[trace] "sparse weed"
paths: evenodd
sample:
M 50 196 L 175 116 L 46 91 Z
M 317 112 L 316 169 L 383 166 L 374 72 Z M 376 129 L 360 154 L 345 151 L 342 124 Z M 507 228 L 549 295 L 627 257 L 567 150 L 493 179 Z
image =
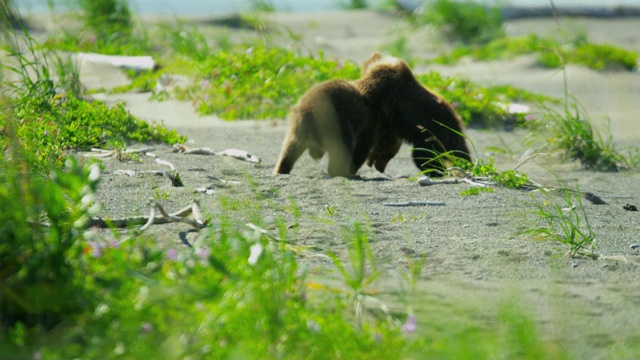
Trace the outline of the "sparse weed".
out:
M 376 267 L 375 261 L 369 245 L 369 236 L 361 224 L 355 222 L 352 229 L 344 229 L 343 232 L 349 262 L 347 267 L 338 257 L 335 253 L 331 252 L 328 253 L 342 276 L 345 283 L 352 291 L 353 299 L 357 304 L 360 300 L 360 296 L 364 294 L 367 287 L 373 283 L 380 275 Z
M 586 213 L 581 200 L 581 194 L 578 188 L 574 191 L 566 188 L 563 191 L 563 204 L 556 202 L 549 193 L 543 193 L 546 200 L 542 201 L 531 195 L 534 202 L 535 208 L 534 213 L 545 225 L 540 227 L 527 230 L 523 233 L 539 239 L 547 239 L 559 242 L 567 246 L 569 256 L 581 256 L 596 259 L 600 256 L 595 252 L 596 248 L 596 236 L 590 227 Z
M 324 208 L 325 209 L 325 213 L 329 216 L 336 216 L 338 213 L 336 206 L 332 205 L 325 205 Z
M 408 272 L 403 272 L 402 275 L 405 280 L 410 287 L 412 292 L 416 290 L 416 286 L 424 270 L 427 254 L 425 251 L 417 260 L 408 255 L 406 257 L 408 268 Z
M 475 186 L 477 187 L 472 187 L 468 189 L 464 190 L 460 192 L 460 195 L 465 196 L 469 196 L 478 195 L 481 193 L 492 193 L 496 190 L 490 187 L 481 187 Z
M 56 54 L 55 61 L 55 65 L 58 85 L 61 91 L 67 96 L 76 97 L 74 98 L 82 99 L 86 91 L 86 89 L 80 80 L 80 71 L 79 64 L 74 62 L 72 58 L 68 57 L 64 58 Z

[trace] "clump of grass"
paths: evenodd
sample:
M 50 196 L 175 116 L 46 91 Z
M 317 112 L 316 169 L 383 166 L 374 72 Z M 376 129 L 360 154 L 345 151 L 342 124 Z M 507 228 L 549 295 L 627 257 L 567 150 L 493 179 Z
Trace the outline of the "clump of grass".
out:
M 144 31 L 136 30 L 132 15 L 127 0 L 103 0 L 99 1 L 87 0 L 73 0 L 81 11 L 80 17 L 86 27 L 79 29 L 72 29 L 66 28 L 44 41 L 42 47 L 49 49 L 55 49 L 76 52 L 91 52 L 114 55 L 148 55 L 153 49 L 147 35 Z
M 485 177 L 497 183 L 498 185 L 509 188 L 516 189 L 522 188 L 531 183 L 529 176 L 525 173 L 520 172 L 516 170 L 509 170 L 499 171 L 496 166 L 494 158 L 491 158 L 487 161 L 478 158 L 474 163 L 465 162 L 459 163 L 464 170 L 468 172 L 471 177 Z
M 467 43 L 485 43 L 493 39 L 502 37 L 504 35 L 502 14 L 500 9 L 495 6 L 487 6 L 471 1 L 434 0 L 426 3 L 415 20 L 420 23 L 427 22 L 440 29 L 447 35 L 454 39 Z
M 460 192 L 460 195 L 465 196 L 471 196 L 478 195 L 482 193 L 492 193 L 496 190 L 490 187 L 471 187 L 471 188 L 464 190 Z
M 624 166 L 628 167 L 633 164 L 624 155 L 617 150 L 610 131 L 605 131 L 605 136 L 598 132 L 587 118 L 583 110 L 574 102 L 573 110 L 567 106 L 563 112 L 546 109 L 537 122 L 542 125 L 543 133 L 545 137 L 545 146 L 552 151 L 560 151 L 565 159 L 579 162 L 585 168 L 600 171 L 617 171 Z
M 595 252 L 596 248 L 596 237 L 589 224 L 587 216 L 581 200 L 581 194 L 579 190 L 574 191 L 565 188 L 563 191 L 563 204 L 557 202 L 546 192 L 544 201 L 540 201 L 534 195 L 530 195 L 534 202 L 535 208 L 534 213 L 545 225 L 524 231 L 523 233 L 542 239 L 546 239 L 559 242 L 567 246 L 569 256 L 582 256 L 595 259 L 600 256 Z

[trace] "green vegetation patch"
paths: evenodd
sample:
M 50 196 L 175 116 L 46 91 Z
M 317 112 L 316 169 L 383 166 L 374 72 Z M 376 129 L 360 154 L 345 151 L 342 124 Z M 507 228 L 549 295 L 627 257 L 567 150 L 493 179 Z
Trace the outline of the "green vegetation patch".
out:
M 359 67 L 352 63 L 326 59 L 321 53 L 316 57 L 297 57 L 294 52 L 280 48 L 270 48 L 259 45 L 248 47 L 237 47 L 230 51 L 213 52 L 205 61 L 194 64 L 197 68 L 197 82 L 185 89 L 180 89 L 177 93 L 178 98 L 191 100 L 201 114 L 215 114 L 224 119 L 250 119 L 283 118 L 304 92 L 317 83 L 331 79 L 357 79 L 360 74 Z
M 458 47 L 452 51 L 441 55 L 431 61 L 444 64 L 454 64 L 466 57 L 479 61 L 486 61 L 506 59 L 510 59 L 520 55 L 538 53 L 538 63 L 545 67 L 558 68 L 567 63 L 578 64 L 596 70 L 633 70 L 637 68 L 638 53 L 608 44 L 593 44 L 581 38 L 570 42 L 566 47 L 562 42 L 552 37 L 541 37 L 537 35 L 531 34 L 526 36 L 513 38 L 503 37 L 495 39 L 483 45 L 471 45 Z
M 414 19 L 415 22 L 420 24 L 426 22 L 440 29 L 447 35 L 457 40 L 467 43 L 484 43 L 493 39 L 501 37 L 504 35 L 502 14 L 500 9 L 495 6 L 487 6 L 474 1 L 434 0 L 436 1 L 430 1 Z
M 478 85 L 467 79 L 460 77 L 443 77 L 440 73 L 432 71 L 426 74 L 420 74 L 415 77 L 424 85 L 440 94 L 452 104 L 465 123 L 469 125 L 486 126 L 492 127 L 519 124 L 524 124 L 526 114 L 510 114 L 505 105 L 517 101 L 550 103 L 558 101 L 548 97 L 531 93 L 527 91 L 506 85 L 485 87 Z

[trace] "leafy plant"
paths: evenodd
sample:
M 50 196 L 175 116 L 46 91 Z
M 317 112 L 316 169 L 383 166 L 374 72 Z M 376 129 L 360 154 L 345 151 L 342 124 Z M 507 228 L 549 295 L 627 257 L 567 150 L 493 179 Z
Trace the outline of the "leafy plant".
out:
M 475 186 L 460 192 L 460 195 L 465 196 L 469 196 L 478 195 L 481 193 L 492 193 L 496 190 L 490 187 L 481 187 Z
M 467 162 L 462 164 L 462 168 L 467 171 L 473 177 L 487 177 L 494 181 L 499 185 L 509 188 L 513 188 L 516 189 L 521 188 L 530 183 L 530 179 L 526 173 L 522 173 L 515 170 L 509 170 L 499 171 L 495 165 L 495 160 L 491 158 L 487 161 L 478 158 L 474 163 L 469 163 Z M 463 195 L 475 195 L 476 190 L 472 190 L 467 193 Z M 490 190 L 484 190 L 480 189 L 476 192 L 487 191 L 492 191 Z
M 596 246 L 596 238 L 595 234 L 590 227 L 586 213 L 581 200 L 581 194 L 579 190 L 574 191 L 567 189 L 563 189 L 563 196 L 564 203 L 560 204 L 554 201 L 549 194 L 545 193 L 546 201 L 542 202 L 531 195 L 536 209 L 534 213 L 545 225 L 540 227 L 527 230 L 522 233 L 539 238 L 557 241 L 565 245 L 569 248 L 568 256 L 583 256 L 595 259 L 600 256 L 595 252 Z
M 83 166 L 73 159 L 68 160 L 67 169 L 54 171 L 49 178 L 44 178 L 39 174 L 31 172 L 18 144 L 14 141 L 9 144 L 12 151 L 11 160 L 0 159 L 0 236 L 3 240 L 0 245 L 0 330 L 21 323 L 31 326 L 40 325 L 51 328 L 64 319 L 86 310 L 85 295 L 82 284 L 82 262 L 77 261 L 81 248 L 82 234 L 89 218 L 96 213 L 97 207 L 93 201 L 99 178 L 99 169 L 97 164 Z M 15 139 L 14 133 L 10 138 Z
M 504 34 L 501 10 L 495 6 L 487 6 L 470 1 L 436 0 L 427 3 L 418 16 L 416 20 L 420 22 L 425 21 L 444 31 L 448 35 L 458 40 L 468 43 L 484 43 L 496 38 L 502 37 Z

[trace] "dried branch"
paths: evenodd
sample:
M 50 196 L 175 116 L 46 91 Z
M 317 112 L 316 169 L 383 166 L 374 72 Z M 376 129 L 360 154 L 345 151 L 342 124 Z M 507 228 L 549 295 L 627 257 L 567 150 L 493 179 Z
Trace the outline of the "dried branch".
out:
M 164 224 L 174 222 L 184 222 L 197 229 L 201 229 L 206 227 L 206 222 L 202 214 L 199 203 L 195 200 L 188 206 L 173 213 L 169 214 L 165 211 L 161 204 L 153 199 L 149 199 L 150 211 L 150 216 L 137 216 L 113 219 L 105 219 L 97 217 L 90 219 L 88 227 L 109 228 L 126 228 L 137 225 L 143 225 L 140 230 L 144 231 L 154 224 Z M 156 211 L 160 212 L 161 216 L 156 216 Z M 194 219 L 186 217 L 193 214 Z

